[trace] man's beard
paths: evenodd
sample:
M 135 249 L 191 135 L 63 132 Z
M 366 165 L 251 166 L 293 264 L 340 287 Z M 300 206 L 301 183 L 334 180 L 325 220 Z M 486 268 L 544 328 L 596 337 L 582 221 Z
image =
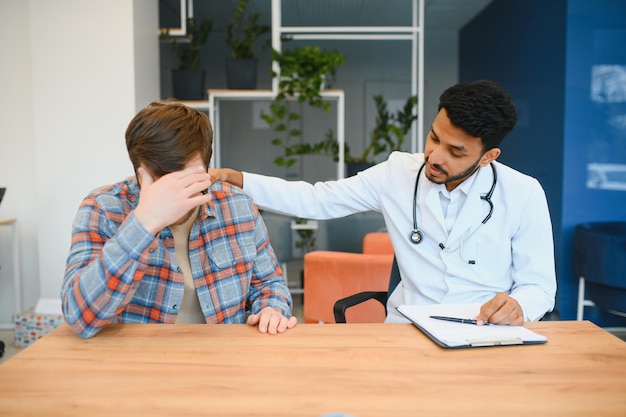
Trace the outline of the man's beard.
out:
M 460 181 L 464 180 L 469 177 L 478 169 L 482 156 L 471 166 L 468 169 L 457 175 L 449 176 L 448 172 L 442 168 L 438 165 L 434 164 L 432 166 L 438 170 L 447 177 L 443 180 L 436 180 L 431 177 L 428 171 L 426 171 L 426 175 L 427 179 L 436 184 L 446 184 L 451 182 Z M 424 162 L 428 163 L 428 157 L 426 157 Z

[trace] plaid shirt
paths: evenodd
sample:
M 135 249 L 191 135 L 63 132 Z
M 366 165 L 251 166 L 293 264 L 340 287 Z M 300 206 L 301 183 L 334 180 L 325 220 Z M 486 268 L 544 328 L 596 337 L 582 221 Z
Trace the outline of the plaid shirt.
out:
M 174 323 L 183 298 L 184 286 L 183 273 L 175 256 L 173 235 L 167 226 L 156 238 L 144 229 L 133 214 L 139 198 L 139 187 L 134 177 L 130 177 L 122 182 L 101 188 L 93 192 L 81 203 L 73 225 L 72 242 L 61 292 L 63 311 L 66 322 L 80 337 L 92 337 L 107 323 Z M 269 241 L 264 223 L 252 201 L 242 191 L 227 184 L 218 182 L 208 189 L 214 199 L 207 205 L 202 207 L 190 233 L 189 258 L 196 291 L 207 323 L 244 323 L 246 308 L 255 314 L 267 306 L 281 309 L 286 318 L 291 316 L 291 296 Z

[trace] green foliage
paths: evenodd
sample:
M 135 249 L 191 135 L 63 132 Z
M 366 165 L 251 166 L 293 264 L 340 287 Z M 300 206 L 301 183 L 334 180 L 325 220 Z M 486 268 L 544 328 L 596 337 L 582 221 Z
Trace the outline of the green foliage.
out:
M 173 39 L 172 46 L 179 61 L 179 69 L 197 69 L 201 51 L 207 41 L 213 25 L 212 20 L 204 20 L 200 22 L 199 26 L 196 26 L 196 22 L 194 18 L 187 18 L 187 36 L 183 37 L 184 41 L 178 39 L 170 36 L 168 29 L 162 32 L 161 37 L 165 39 Z
M 299 229 L 296 230 L 299 240 L 295 242 L 296 248 L 302 249 L 305 254 L 309 252 L 315 248 L 316 242 L 315 231 L 312 229 Z M 303 224 L 307 223 L 308 219 L 299 218 L 295 218 L 294 220 L 296 224 Z
M 324 103 L 319 93 L 323 86 L 330 88 L 335 79 L 337 70 L 344 62 L 345 56 L 336 51 L 326 51 L 317 46 L 308 46 L 284 51 L 282 54 L 275 50 L 272 51 L 272 59 L 280 65 L 280 73 L 271 72 L 273 77 L 279 76 L 279 92 L 278 99 L 285 97 L 296 97 L 299 103 L 308 102 L 312 107 L 322 108 L 326 111 L 330 111 L 331 103 Z
M 394 151 L 401 150 L 405 138 L 417 116 L 414 110 L 417 104 L 417 96 L 412 96 L 407 99 L 402 109 L 393 114 L 388 111 L 387 104 L 382 95 L 375 95 L 374 98 L 377 113 L 375 126 L 371 134 L 368 144 L 363 151 L 358 157 L 352 157 L 347 154 L 345 158 L 346 162 L 375 162 L 374 157 L 383 153 L 388 155 Z
M 295 155 L 320 155 L 332 157 L 335 162 L 338 162 L 339 146 L 333 130 L 329 129 L 325 135 L 325 139 L 317 143 L 312 144 L 306 143 L 300 143 L 286 147 L 285 150 L 285 155 L 288 157 Z M 344 155 L 349 155 L 349 148 L 347 144 L 344 144 Z
M 412 96 L 407 99 L 402 109 L 393 114 L 388 111 L 387 104 L 382 95 L 376 95 L 372 97 L 375 101 L 377 114 L 375 127 L 370 135 L 370 139 L 366 147 L 360 155 L 355 157 L 350 155 L 350 150 L 347 144 L 344 145 L 344 158 L 346 163 L 373 163 L 377 155 L 384 154 L 388 155 L 394 151 L 401 150 L 405 138 L 417 116 L 415 109 L 417 102 L 417 96 Z M 329 130 L 322 141 L 313 144 L 303 143 L 285 147 L 285 154 L 288 158 L 297 155 L 326 155 L 332 157 L 334 161 L 338 161 L 339 146 L 332 130 Z
M 283 136 L 274 138 L 272 144 L 283 148 L 283 155 L 275 158 L 274 163 L 278 166 L 289 168 L 298 161 L 287 150 L 291 147 L 295 139 L 301 135 L 301 131 L 293 125 L 300 120 L 301 111 L 292 111 L 289 105 L 289 101 L 295 101 L 301 106 L 306 103 L 313 107 L 329 112 L 331 108 L 331 104 L 324 101 L 320 93 L 325 80 L 327 84 L 334 81 L 338 67 L 343 65 L 345 56 L 336 51 L 328 52 L 314 45 L 300 48 L 293 48 L 282 53 L 273 50 L 272 59 L 280 65 L 280 73 L 272 72 L 272 77 L 279 77 L 279 91 L 270 107 L 270 114 L 263 114 L 262 118 L 269 126 Z
M 231 50 L 231 57 L 234 59 L 250 59 L 255 57 L 254 49 L 258 40 L 261 36 L 270 32 L 270 26 L 257 24 L 260 16 L 259 10 L 246 16 L 245 10 L 249 0 L 239 0 L 233 12 L 232 20 L 228 26 L 226 32 L 226 41 L 227 45 Z M 270 39 L 268 39 L 261 45 L 261 50 L 266 49 L 270 44 Z

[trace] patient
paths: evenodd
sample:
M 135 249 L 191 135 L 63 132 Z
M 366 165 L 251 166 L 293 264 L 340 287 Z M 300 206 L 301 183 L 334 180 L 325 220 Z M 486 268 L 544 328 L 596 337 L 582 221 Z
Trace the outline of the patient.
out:
M 221 182 L 211 183 L 207 170 L 212 153 L 212 128 L 206 115 L 175 101 L 153 102 L 135 116 L 126 130 L 126 145 L 136 175 L 117 183 L 99 188 L 86 197 L 79 208 L 73 224 L 72 239 L 61 295 L 65 322 L 82 338 L 92 337 L 108 323 L 249 323 L 264 333 L 283 333 L 298 322 L 291 314 L 292 299 L 268 238 L 266 227 L 251 199 L 236 188 Z

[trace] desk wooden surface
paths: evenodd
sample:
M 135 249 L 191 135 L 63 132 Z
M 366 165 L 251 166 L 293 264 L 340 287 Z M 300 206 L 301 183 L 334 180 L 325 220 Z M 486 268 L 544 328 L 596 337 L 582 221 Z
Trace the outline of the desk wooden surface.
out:
M 245 325 L 110 325 L 92 339 L 78 339 L 65 324 L 0 366 L 0 415 L 5 416 L 258 416 L 319 416 L 333 412 L 350 413 L 358 417 L 375 416 L 586 416 L 626 416 L 626 343 L 588 322 L 532 322 L 528 327 L 548 337 L 548 344 L 451 350 L 441 349 L 411 325 L 369 324 L 333 325 L 301 324 L 281 336 L 260 335 L 256 328 Z

